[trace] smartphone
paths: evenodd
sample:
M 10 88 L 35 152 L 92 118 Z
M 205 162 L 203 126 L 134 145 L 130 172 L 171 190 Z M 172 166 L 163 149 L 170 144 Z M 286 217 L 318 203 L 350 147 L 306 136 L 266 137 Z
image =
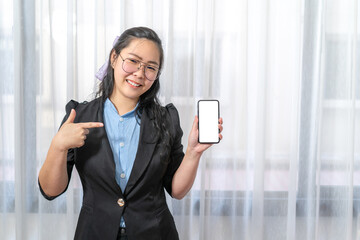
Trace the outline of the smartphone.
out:
M 219 138 L 219 128 L 218 128 L 220 113 L 219 105 L 219 101 L 217 100 L 199 100 L 197 105 L 199 122 L 198 123 L 199 135 L 198 142 L 201 143 L 209 143 L 213 144 L 215 143 L 219 143 L 220 139 Z

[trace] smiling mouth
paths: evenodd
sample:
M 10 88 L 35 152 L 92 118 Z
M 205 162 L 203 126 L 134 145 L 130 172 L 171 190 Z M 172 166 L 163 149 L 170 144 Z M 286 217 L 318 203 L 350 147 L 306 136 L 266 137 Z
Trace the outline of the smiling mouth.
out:
M 136 87 L 140 87 L 141 85 L 142 84 L 138 84 L 130 80 L 126 80 L 126 82 L 130 84 L 132 86 Z

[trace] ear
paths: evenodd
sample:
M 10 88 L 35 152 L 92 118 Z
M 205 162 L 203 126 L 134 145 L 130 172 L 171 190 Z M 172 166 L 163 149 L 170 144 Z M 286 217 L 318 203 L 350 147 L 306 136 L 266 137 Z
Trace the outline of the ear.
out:
M 110 59 L 112 68 L 114 68 L 114 66 L 118 56 L 115 51 L 114 48 L 111 53 L 111 55 Z

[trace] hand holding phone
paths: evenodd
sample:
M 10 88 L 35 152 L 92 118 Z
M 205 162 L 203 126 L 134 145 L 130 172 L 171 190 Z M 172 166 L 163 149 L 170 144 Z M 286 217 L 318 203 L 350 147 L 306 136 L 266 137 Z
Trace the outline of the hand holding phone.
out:
M 219 100 L 199 100 L 198 103 L 198 117 L 199 121 L 198 125 L 199 133 L 199 137 L 198 142 L 201 143 L 209 143 L 213 144 L 215 143 L 219 143 L 220 139 L 219 138 L 219 126 L 218 128 L 220 113 L 219 104 Z

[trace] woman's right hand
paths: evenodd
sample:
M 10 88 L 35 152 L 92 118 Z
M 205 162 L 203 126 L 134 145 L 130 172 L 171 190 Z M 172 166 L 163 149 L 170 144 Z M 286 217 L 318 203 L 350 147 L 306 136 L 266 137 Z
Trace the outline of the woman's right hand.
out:
M 76 110 L 72 109 L 68 118 L 61 127 L 56 135 L 54 136 L 53 143 L 59 151 L 67 151 L 71 148 L 77 148 L 83 146 L 85 142 L 86 136 L 89 132 L 90 127 L 91 128 L 104 127 L 103 123 L 99 122 L 91 122 L 73 123 L 76 115 Z

